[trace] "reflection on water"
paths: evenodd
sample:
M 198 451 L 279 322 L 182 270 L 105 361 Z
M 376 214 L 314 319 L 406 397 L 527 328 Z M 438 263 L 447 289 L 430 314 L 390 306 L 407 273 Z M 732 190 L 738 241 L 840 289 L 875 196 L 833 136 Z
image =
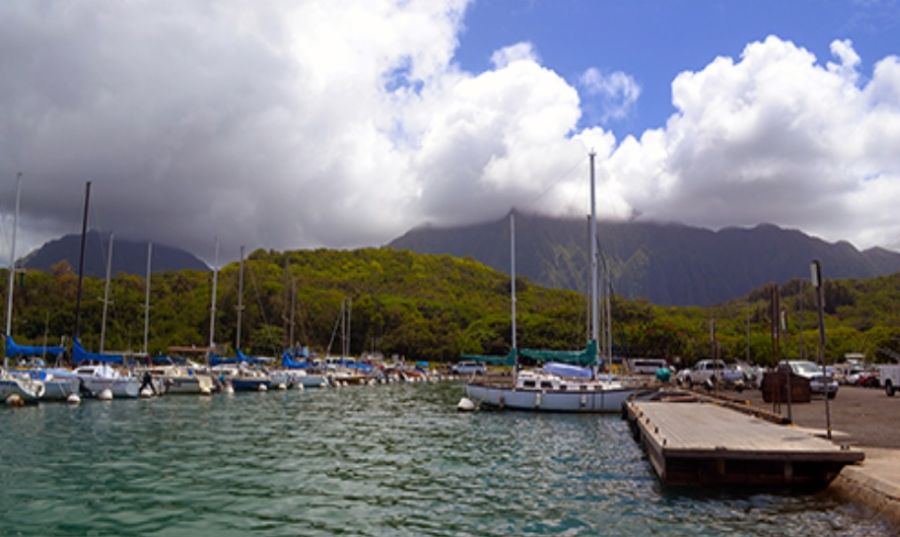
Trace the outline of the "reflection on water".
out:
M 824 535 L 858 536 L 889 535 L 887 528 L 826 496 L 694 494 L 662 490 L 619 417 L 487 412 L 464 414 L 454 411 L 462 390 L 458 384 L 360 387 L 321 391 L 250 393 L 206 398 L 183 396 L 140 401 L 88 402 L 77 407 L 49 404 L 26 409 L 0 409 L 0 534 L 25 535 L 502 535 L 743 536 Z

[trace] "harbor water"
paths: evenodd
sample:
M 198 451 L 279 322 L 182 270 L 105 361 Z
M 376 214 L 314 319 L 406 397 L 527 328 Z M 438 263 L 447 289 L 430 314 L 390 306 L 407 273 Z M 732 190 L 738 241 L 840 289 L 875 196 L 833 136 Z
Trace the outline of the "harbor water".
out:
M 0 411 L 0 535 L 299 535 L 444 536 L 545 535 L 674 536 L 891 535 L 879 520 L 824 493 L 808 495 L 671 490 L 661 487 L 620 417 L 491 412 L 457 413 L 455 404 L 463 393 L 460 384 L 416 384 L 193 397 L 173 396 L 150 400 L 88 401 L 74 408 L 60 403 Z

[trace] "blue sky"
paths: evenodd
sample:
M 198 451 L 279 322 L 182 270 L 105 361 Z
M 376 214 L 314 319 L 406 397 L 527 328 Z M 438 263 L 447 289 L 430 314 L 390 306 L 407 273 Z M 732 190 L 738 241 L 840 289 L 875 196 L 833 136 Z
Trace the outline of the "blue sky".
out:
M 660 1 L 638 0 L 623 1 L 537 0 L 476 0 L 467 10 L 456 59 L 464 69 L 479 73 L 491 67 L 490 57 L 494 50 L 521 41 L 532 42 L 542 63 L 574 84 L 585 69 L 594 66 L 605 72 L 622 71 L 633 76 L 641 88 L 641 95 L 629 117 L 607 121 L 606 126 L 620 138 L 626 134 L 640 134 L 643 130 L 662 126 L 673 111 L 670 85 L 678 72 L 700 70 L 717 56 L 723 55 L 737 58 L 748 43 L 762 40 L 772 34 L 791 41 L 815 54 L 821 63 L 831 58 L 829 47 L 834 39 L 850 39 L 862 60 L 860 69 L 864 77 L 870 75 L 874 62 L 890 54 L 900 54 L 900 3 L 895 1 L 757 0 L 750 1 L 682 0 Z M 598 118 L 583 117 L 580 126 L 598 122 Z

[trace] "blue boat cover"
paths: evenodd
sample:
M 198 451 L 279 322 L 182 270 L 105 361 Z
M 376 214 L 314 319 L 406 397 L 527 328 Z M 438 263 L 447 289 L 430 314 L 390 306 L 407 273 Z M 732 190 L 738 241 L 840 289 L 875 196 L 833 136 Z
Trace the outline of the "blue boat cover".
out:
M 542 368 L 544 372 L 545 372 L 563 377 L 591 379 L 593 375 L 593 372 L 591 368 L 582 367 L 556 362 L 547 362 Z
M 253 365 L 266 363 L 265 361 L 253 356 L 248 356 L 242 353 L 240 349 L 236 349 L 236 357 L 225 358 L 215 355 L 210 355 L 210 366 L 215 366 L 220 365 L 245 363 Z
M 41 356 L 45 354 L 53 356 L 59 356 L 65 352 L 64 347 L 58 346 L 31 346 L 19 345 L 15 343 L 12 337 L 7 335 L 6 338 L 6 348 L 5 350 L 6 356 L 12 358 L 16 357 Z
M 83 348 L 78 338 L 73 338 L 72 357 L 72 364 L 78 364 L 84 362 L 94 362 L 109 363 L 124 364 L 124 358 L 120 355 L 115 355 L 95 353 L 90 353 Z
M 289 369 L 305 369 L 311 366 L 307 359 L 301 360 L 294 360 L 289 352 L 285 351 L 282 356 L 282 367 Z

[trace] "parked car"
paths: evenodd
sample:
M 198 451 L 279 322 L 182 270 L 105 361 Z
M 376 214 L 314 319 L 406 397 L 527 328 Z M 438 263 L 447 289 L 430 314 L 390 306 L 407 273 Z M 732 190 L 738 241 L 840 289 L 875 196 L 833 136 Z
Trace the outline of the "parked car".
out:
M 451 368 L 451 373 L 459 375 L 482 375 L 486 374 L 486 367 L 484 363 L 473 362 L 469 361 L 464 361 L 453 365 Z
M 801 376 L 809 380 L 810 384 L 810 391 L 815 394 L 827 395 L 829 399 L 835 398 L 838 391 L 838 384 L 833 377 L 823 374 L 822 367 L 814 362 L 810 361 L 797 360 L 781 361 L 782 364 L 787 363 L 791 368 L 794 374 Z
M 685 385 L 689 387 L 705 384 L 718 383 L 733 387 L 739 391 L 745 387 L 745 380 L 743 372 L 733 368 L 729 368 L 723 360 L 716 360 L 708 359 L 697 362 L 692 368 L 681 370 L 676 376 L 676 382 L 681 385 Z
M 854 384 L 855 385 L 863 387 L 872 387 L 876 388 L 880 387 L 879 374 L 879 370 L 874 368 L 869 368 L 859 374 L 856 378 Z

